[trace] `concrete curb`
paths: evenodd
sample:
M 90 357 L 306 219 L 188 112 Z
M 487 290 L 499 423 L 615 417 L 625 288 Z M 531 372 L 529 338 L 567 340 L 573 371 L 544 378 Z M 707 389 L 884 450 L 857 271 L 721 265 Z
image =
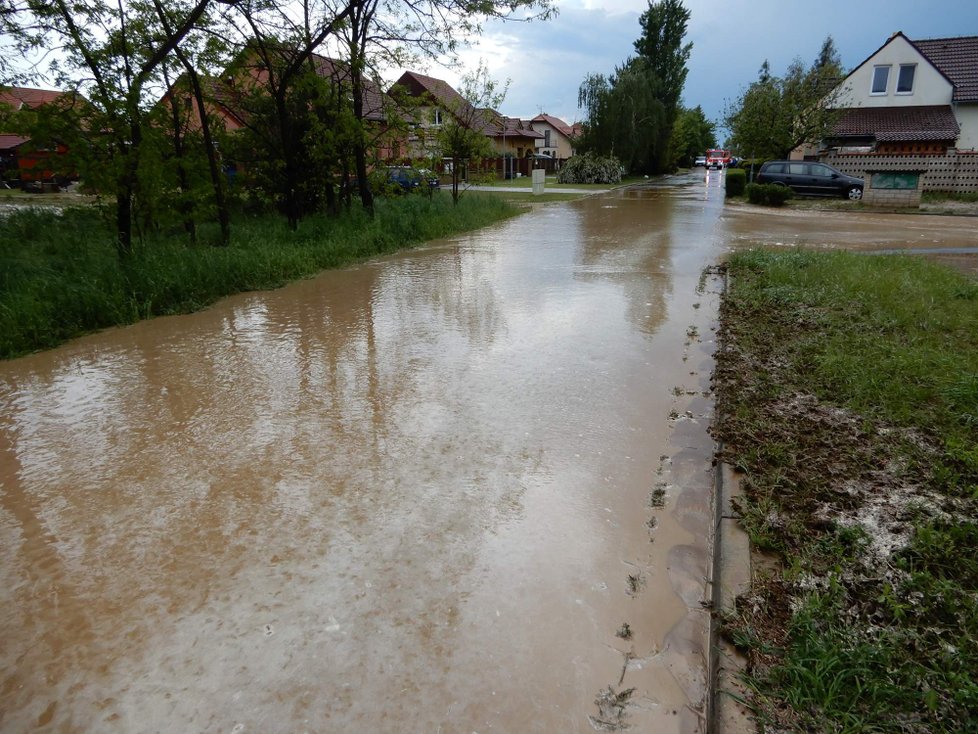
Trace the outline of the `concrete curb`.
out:
M 711 625 L 711 686 L 709 704 L 708 732 L 712 734 L 754 734 L 757 730 L 749 709 L 741 701 L 746 697 L 746 690 L 739 677 L 746 667 L 746 659 L 728 642 L 720 637 L 718 630 L 721 618 L 735 613 L 736 598 L 749 590 L 751 579 L 750 545 L 748 536 L 740 525 L 740 519 L 733 507 L 733 499 L 741 493 L 739 479 L 729 466 L 721 462 L 717 464 L 715 471 L 715 493 L 716 515 L 712 572 L 712 600 L 714 613 Z

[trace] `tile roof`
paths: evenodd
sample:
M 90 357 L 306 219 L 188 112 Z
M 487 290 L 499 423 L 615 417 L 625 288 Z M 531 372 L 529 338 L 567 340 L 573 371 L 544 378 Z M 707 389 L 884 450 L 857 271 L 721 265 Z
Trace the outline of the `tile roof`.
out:
M 540 139 L 544 138 L 544 134 L 529 127 L 529 124 L 518 118 L 513 118 L 499 115 L 492 125 L 484 131 L 487 136 L 492 137 L 519 137 L 531 139 Z
M 978 102 L 978 36 L 937 39 L 915 40 L 910 42 L 923 54 L 955 85 L 953 102 Z
M 439 79 L 414 72 L 407 71 L 392 85 L 406 87 L 413 96 L 422 96 L 426 93 L 432 97 L 438 103 L 448 108 L 465 106 L 469 103 L 448 83 Z
M 956 141 L 960 130 L 950 105 L 943 106 L 918 106 L 906 107 L 854 108 L 847 110 L 833 129 L 833 134 L 838 137 L 873 137 L 879 141 Z
M 27 138 L 11 134 L 0 134 L 0 150 L 9 150 L 17 147 L 29 141 L 29 138 Z
M 573 135 L 572 128 L 560 119 L 546 114 L 540 114 L 532 119 L 531 122 L 543 122 L 548 124 L 569 138 Z
M 54 101 L 66 93 L 59 91 L 17 87 L 1 87 L 0 92 L 0 103 L 5 103 L 17 109 L 24 107 L 32 109 Z
M 362 113 L 364 119 L 378 121 L 385 121 L 384 102 L 384 94 L 381 88 L 369 78 L 364 78 L 363 88 Z M 338 82 L 349 82 L 351 77 L 349 65 L 344 62 L 322 56 L 314 53 L 312 57 L 318 75 L 324 78 L 328 78 Z

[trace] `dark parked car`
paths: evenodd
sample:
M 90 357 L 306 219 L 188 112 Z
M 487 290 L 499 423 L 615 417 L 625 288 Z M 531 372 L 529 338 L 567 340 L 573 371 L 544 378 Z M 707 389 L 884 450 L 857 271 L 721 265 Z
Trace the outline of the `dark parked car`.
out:
M 826 164 L 804 161 L 769 161 L 763 164 L 755 179 L 755 183 L 774 184 L 787 186 L 797 193 L 806 195 L 837 196 L 847 197 L 851 200 L 861 200 L 863 192 L 864 184 L 863 179 L 846 175 Z
M 406 192 L 422 188 L 439 188 L 440 184 L 437 175 L 424 169 L 419 170 L 409 166 L 393 166 L 386 169 L 386 179 L 389 184 L 396 185 Z

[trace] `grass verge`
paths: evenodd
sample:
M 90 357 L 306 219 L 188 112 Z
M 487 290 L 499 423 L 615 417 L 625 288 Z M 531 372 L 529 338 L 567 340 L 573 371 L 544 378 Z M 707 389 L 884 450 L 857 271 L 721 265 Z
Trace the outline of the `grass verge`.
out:
M 830 732 L 978 732 L 978 420 L 978 282 L 922 259 L 830 253 L 752 251 L 734 256 L 729 263 L 730 289 L 721 308 L 721 344 L 715 378 L 718 407 L 715 429 L 726 461 L 743 472 L 744 497 L 738 506 L 755 549 L 773 559 L 724 625 L 727 635 L 748 654 L 751 703 L 765 731 Z
M 77 335 L 158 315 L 191 312 L 233 293 L 277 287 L 288 281 L 463 231 L 474 229 L 520 212 L 510 203 L 491 196 L 467 196 L 454 208 L 448 196 L 378 199 L 372 220 L 359 207 L 338 218 L 319 216 L 303 220 L 297 232 L 290 231 L 280 217 L 240 218 L 233 223 L 231 247 L 190 246 L 182 234 L 148 236 L 137 246 L 135 254 L 125 263 L 117 259 L 111 227 L 95 208 L 71 208 L 60 214 L 36 208 L 15 212 L 0 220 L 0 359 L 54 346 Z M 202 242 L 217 238 L 213 224 L 199 227 Z

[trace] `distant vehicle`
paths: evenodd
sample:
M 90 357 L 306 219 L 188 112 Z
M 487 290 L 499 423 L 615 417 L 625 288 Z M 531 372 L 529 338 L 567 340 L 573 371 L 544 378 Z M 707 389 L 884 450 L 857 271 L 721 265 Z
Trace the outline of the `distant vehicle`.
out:
M 722 169 L 730 165 L 731 159 L 730 151 L 723 149 L 712 149 L 707 150 L 706 161 L 706 168 Z
M 705 167 L 707 159 L 706 156 L 696 156 L 694 163 L 694 167 Z
M 774 184 L 786 186 L 799 194 L 821 196 L 841 196 L 856 201 L 862 198 L 864 186 L 863 179 L 847 175 L 828 165 L 815 162 L 781 160 L 783 161 L 769 161 L 763 164 L 755 179 L 756 183 Z
M 426 169 L 416 169 L 410 166 L 393 166 L 385 168 L 383 174 L 387 183 L 396 186 L 406 193 L 423 187 L 432 188 L 441 187 L 437 175 Z

